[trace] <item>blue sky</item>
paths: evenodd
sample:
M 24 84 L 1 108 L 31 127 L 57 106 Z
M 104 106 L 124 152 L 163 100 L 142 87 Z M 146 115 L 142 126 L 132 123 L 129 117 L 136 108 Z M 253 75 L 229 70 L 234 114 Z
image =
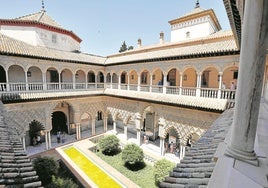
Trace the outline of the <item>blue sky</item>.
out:
M 159 42 L 159 34 L 162 30 L 165 35 L 165 41 L 170 41 L 170 26 L 168 21 L 175 19 L 194 9 L 196 0 L 108 0 L 44 0 L 46 11 L 52 18 L 65 28 L 74 32 L 83 40 L 81 44 L 81 51 L 97 55 L 105 56 L 117 53 L 123 41 L 129 46 L 137 47 L 137 38 L 142 38 L 142 45 L 147 45 L 154 44 Z M 37 12 L 41 10 L 41 0 L 0 0 L 0 17 L 5 19 L 14 18 Z M 201 8 L 208 9 L 213 8 L 224 31 L 230 29 L 228 18 L 222 0 L 200 0 L 200 4 Z

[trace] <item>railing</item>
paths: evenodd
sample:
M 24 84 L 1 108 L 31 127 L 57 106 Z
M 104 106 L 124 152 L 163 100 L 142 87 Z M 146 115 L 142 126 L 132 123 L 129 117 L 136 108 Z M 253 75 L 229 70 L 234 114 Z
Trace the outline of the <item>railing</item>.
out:
M 201 97 L 212 98 L 218 98 L 218 89 L 206 88 L 201 88 L 201 92 L 200 95 Z
M 174 86 L 167 86 L 166 91 L 167 94 L 172 94 L 179 95 L 180 89 L 180 87 Z
M 163 86 L 153 85 L 152 88 L 152 92 L 157 93 L 163 93 Z
M 29 89 L 27 90 L 34 91 L 39 91 L 43 90 L 43 83 L 29 83 L 28 86 Z
M 196 96 L 196 92 L 197 94 L 196 89 L 196 88 L 185 87 L 183 88 L 182 89 L 182 95 L 192 96 Z
M 150 86 L 148 85 L 141 85 L 140 87 L 140 91 L 147 92 L 151 91 L 150 90 Z
M 11 98 L 17 99 L 15 95 L 22 93 L 31 93 L 34 95 L 41 91 L 54 92 L 59 92 L 63 91 L 64 92 L 69 91 L 67 92 L 73 91 L 71 92 L 80 91 L 85 92 L 92 91 L 98 91 L 106 89 L 119 89 L 119 83 L 45 83 L 47 84 L 41 83 L 0 83 L 0 93 L 1 97 L 5 96 Z M 197 88 L 189 87 L 169 86 L 149 85 L 127 84 L 121 84 L 120 87 L 121 90 L 125 90 L 156 93 L 160 93 L 174 95 L 178 95 L 198 97 L 208 98 L 223 99 L 228 99 L 228 108 L 234 106 L 235 100 L 235 90 L 224 89 L 208 88 Z M 12 93 L 12 97 L 8 95 Z
M 120 87 L 122 90 L 128 90 L 128 85 L 126 84 L 121 84 Z
M 134 84 L 130 84 L 129 86 L 129 90 L 136 91 L 138 90 L 138 85 Z
M 10 83 L 9 85 L 10 91 L 26 91 L 26 83 Z

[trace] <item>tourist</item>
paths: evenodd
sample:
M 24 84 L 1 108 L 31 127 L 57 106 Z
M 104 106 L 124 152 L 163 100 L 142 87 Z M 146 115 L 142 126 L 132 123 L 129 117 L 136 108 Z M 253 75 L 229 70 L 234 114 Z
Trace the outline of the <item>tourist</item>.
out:
M 226 86 L 224 82 L 223 81 L 222 88 L 223 90 L 226 89 Z
M 62 143 L 66 142 L 65 141 L 65 133 L 63 131 L 62 137 L 61 141 L 62 139 Z
M 37 143 L 35 135 L 32 140 L 32 143 L 34 147 Z
M 60 139 L 61 135 L 61 132 L 59 130 L 57 133 L 57 142 L 60 143 L 61 137 Z
M 230 88 L 231 90 L 235 90 L 236 88 L 234 82 L 232 82 Z
M 42 143 L 41 140 L 41 139 L 40 135 L 37 135 L 36 138 L 36 143 L 37 145 Z

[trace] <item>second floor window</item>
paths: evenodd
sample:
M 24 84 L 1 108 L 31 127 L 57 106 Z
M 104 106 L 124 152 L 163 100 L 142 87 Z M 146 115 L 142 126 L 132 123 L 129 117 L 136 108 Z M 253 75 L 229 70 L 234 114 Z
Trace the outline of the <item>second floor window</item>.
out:
M 52 34 L 52 43 L 57 43 L 57 35 L 56 34 Z

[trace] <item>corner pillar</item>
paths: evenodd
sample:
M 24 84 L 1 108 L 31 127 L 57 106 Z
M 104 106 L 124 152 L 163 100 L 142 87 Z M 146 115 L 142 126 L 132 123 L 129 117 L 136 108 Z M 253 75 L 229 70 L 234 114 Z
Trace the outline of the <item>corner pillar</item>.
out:
M 266 50 L 268 46 L 266 42 L 268 37 L 267 33 L 268 27 L 268 0 L 262 0 L 254 1 L 246 0 L 245 2 L 244 17 L 242 29 L 242 33 L 240 61 L 238 80 L 238 87 L 237 89 L 233 124 L 232 129 L 231 141 L 228 145 L 225 155 L 229 156 L 256 166 L 260 165 L 259 164 L 257 157 L 254 151 L 256 133 L 261 96 L 264 70 L 265 70 Z

